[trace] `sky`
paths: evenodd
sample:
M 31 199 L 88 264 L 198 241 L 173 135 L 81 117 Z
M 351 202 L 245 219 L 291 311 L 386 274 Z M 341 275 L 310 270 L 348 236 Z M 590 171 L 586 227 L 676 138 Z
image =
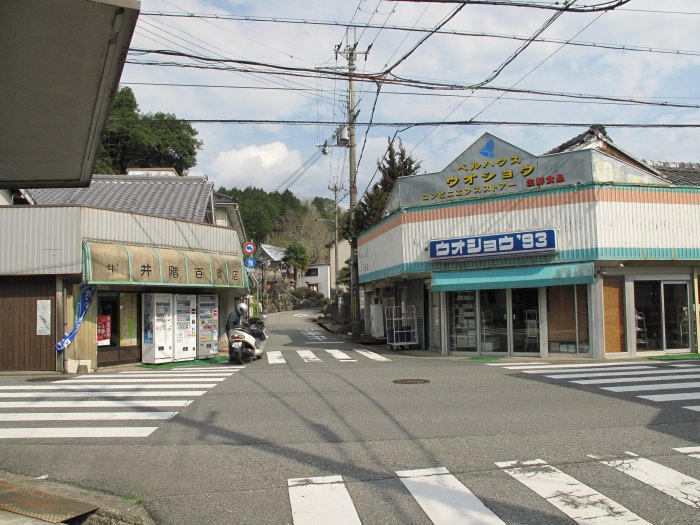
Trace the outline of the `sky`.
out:
M 485 5 L 379 0 L 142 0 L 140 15 L 120 84 L 132 88 L 142 112 L 167 112 L 188 120 L 251 120 L 264 123 L 193 123 L 203 145 L 189 174 L 209 177 L 217 189 L 254 186 L 269 192 L 288 189 L 303 198 L 335 197 L 330 188 L 337 187 L 340 205 L 347 206 L 349 186 L 348 148 L 336 145 L 337 128 L 348 121 L 348 48 L 355 45 L 357 199 L 378 180 L 377 167 L 395 133 L 423 173 L 439 172 L 486 131 L 533 154 L 540 155 L 579 134 L 595 123 L 607 124 L 608 136 L 626 151 L 642 159 L 700 163 L 700 127 L 613 127 L 614 124 L 694 125 L 700 122 L 700 4 L 695 0 L 633 0 L 606 12 L 563 12 L 519 6 Z M 577 0 L 572 7 L 613 4 L 616 0 Z M 580 124 L 570 127 L 495 124 L 507 122 Z M 197 58 L 157 54 L 156 50 L 178 51 Z M 513 0 L 522 4 L 547 5 L 554 1 Z M 272 75 L 269 65 L 286 74 Z M 452 124 L 480 120 L 480 125 Z M 214 62 L 210 59 L 236 60 L 240 62 Z M 494 89 L 468 89 L 476 85 Z M 459 89 L 434 89 L 451 85 Z

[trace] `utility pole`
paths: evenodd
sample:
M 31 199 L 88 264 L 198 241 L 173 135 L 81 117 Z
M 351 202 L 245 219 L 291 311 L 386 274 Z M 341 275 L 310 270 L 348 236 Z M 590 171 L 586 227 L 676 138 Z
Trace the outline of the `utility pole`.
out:
M 351 328 L 353 337 L 360 337 L 360 298 L 357 249 L 357 234 L 354 230 L 354 214 L 357 201 L 357 184 L 356 179 L 357 175 L 356 154 L 356 135 L 355 131 L 357 114 L 355 106 L 354 76 L 356 68 L 356 53 L 357 43 L 348 44 L 343 51 L 339 50 L 340 46 L 336 47 L 336 58 L 338 53 L 342 54 L 348 61 L 348 111 L 349 167 L 349 190 L 350 202 L 349 215 L 351 227 L 351 256 L 350 260 L 351 286 Z M 368 51 L 362 54 L 366 55 Z

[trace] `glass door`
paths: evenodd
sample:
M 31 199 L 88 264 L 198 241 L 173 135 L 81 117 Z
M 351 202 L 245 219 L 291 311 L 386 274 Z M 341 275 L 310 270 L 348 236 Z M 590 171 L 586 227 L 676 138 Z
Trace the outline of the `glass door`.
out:
M 688 285 L 685 283 L 663 283 L 665 348 L 666 350 L 689 349 L 690 344 L 689 323 Z
M 482 290 L 479 292 L 480 336 L 479 346 L 482 354 L 495 353 L 501 354 L 509 352 L 508 343 L 508 334 L 507 291 L 503 289 L 497 290 Z
M 512 289 L 513 345 L 513 353 L 532 353 L 539 354 L 540 350 L 539 345 L 539 300 L 538 302 L 539 290 L 536 288 Z

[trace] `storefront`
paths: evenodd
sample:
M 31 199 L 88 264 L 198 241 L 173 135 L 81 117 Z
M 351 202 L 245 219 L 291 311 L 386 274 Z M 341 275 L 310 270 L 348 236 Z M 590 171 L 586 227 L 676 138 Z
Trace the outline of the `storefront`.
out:
M 440 173 L 399 178 L 388 202 L 385 219 L 358 238 L 360 277 L 368 304 L 416 312 L 417 345 L 445 354 L 531 356 L 567 355 L 606 357 L 692 352 L 697 348 L 697 272 L 695 265 L 700 258 L 700 187 L 673 185 L 653 169 L 602 139 L 602 145 L 555 152 L 537 157 L 486 133 Z M 366 323 L 387 322 L 377 318 L 376 310 Z
M 122 363 L 180 361 L 216 355 L 221 344 L 226 340 L 223 325 L 236 300 L 248 294 L 248 281 L 242 265 L 238 233 L 232 228 L 159 216 L 77 206 L 0 206 L 0 226 L 9 256 L 0 259 L 0 306 L 13 312 L 0 318 L 0 328 L 6 336 L 0 343 L 0 363 L 4 370 L 54 370 L 74 373 L 79 370 L 93 371 L 102 366 Z

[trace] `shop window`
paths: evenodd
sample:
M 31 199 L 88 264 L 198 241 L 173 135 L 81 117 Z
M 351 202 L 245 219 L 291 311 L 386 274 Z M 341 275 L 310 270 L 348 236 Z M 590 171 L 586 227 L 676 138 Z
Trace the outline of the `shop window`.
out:
M 319 274 L 319 269 L 317 268 L 308 268 L 305 273 L 304 276 L 307 277 L 317 277 Z
M 547 288 L 547 308 L 549 353 L 557 353 L 572 354 L 589 352 L 588 307 L 588 299 L 587 288 L 584 284 L 575 286 L 556 286 Z
M 98 293 L 97 304 L 97 345 L 101 348 L 110 348 L 132 346 L 137 346 L 138 321 L 137 302 L 137 294 L 131 293 L 103 293 Z
M 449 313 L 449 321 L 450 325 L 449 338 L 450 351 L 477 351 L 476 291 L 461 291 L 459 292 L 451 292 L 449 295 L 450 308 Z M 434 330 L 436 334 L 439 333 L 435 325 Z M 437 321 L 439 326 L 439 314 L 438 312 Z
M 635 281 L 634 286 L 636 345 L 637 350 L 666 350 L 689 349 L 690 344 L 689 323 L 689 296 L 687 283 L 679 283 L 656 281 Z

